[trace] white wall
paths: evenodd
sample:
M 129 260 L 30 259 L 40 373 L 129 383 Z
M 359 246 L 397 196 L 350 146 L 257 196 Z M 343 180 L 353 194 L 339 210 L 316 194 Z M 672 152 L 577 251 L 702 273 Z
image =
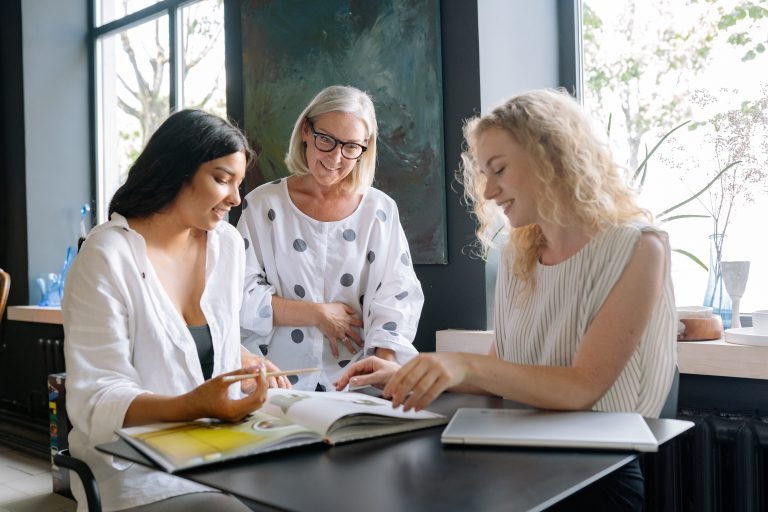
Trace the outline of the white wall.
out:
M 558 67 L 559 63 L 558 46 L 557 9 L 556 0 L 478 0 L 478 12 L 480 64 L 481 107 L 483 115 L 513 95 L 535 88 L 554 87 L 559 85 Z
M 87 5 L 86 1 L 31 0 L 22 2 L 23 78 L 24 82 L 28 253 L 29 269 L 30 303 L 36 304 L 40 297 L 34 278 L 41 274 L 60 271 L 65 258 L 67 246 L 77 244 L 80 206 L 90 198 L 89 123 L 87 35 Z
M 559 86 L 558 24 L 556 0 L 478 0 L 478 17 L 481 108 L 482 114 L 486 114 L 510 97 L 531 89 Z M 495 249 L 489 256 L 486 265 L 486 317 L 488 329 L 493 328 L 494 295 L 498 254 Z

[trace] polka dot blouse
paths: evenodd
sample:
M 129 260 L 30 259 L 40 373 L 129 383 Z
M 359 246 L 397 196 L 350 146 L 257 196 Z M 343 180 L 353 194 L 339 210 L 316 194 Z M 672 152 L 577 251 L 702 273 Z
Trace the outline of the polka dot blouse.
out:
M 330 389 L 349 363 L 373 353 L 377 347 L 394 350 L 398 361 L 403 364 L 417 353 L 412 345 L 423 303 L 423 293 L 412 267 L 409 248 L 400 222 L 396 204 L 389 196 L 374 188 L 367 189 L 359 206 L 350 216 L 338 221 L 322 222 L 305 215 L 291 202 L 285 178 L 258 187 L 244 198 L 238 228 L 243 236 L 246 250 L 246 271 L 241 321 L 243 345 L 252 352 L 264 354 L 283 370 L 319 366 L 323 372 L 290 377 L 296 389 Z M 341 342 L 337 359 L 319 328 L 306 326 L 273 326 L 271 302 L 274 294 L 287 299 L 327 303 L 342 302 L 353 308 L 365 324 L 359 332 L 365 343 L 364 350 L 352 355 Z

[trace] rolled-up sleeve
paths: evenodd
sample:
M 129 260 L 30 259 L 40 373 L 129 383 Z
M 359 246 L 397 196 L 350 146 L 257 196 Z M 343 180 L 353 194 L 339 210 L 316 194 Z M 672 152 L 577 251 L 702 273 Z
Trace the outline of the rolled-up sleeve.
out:
M 369 296 L 368 311 L 364 311 L 365 319 L 365 355 L 373 354 L 377 347 L 394 350 L 398 363 L 403 364 L 416 355 L 417 351 L 412 344 L 415 337 L 424 300 L 421 285 L 414 271 L 406 236 L 400 223 L 397 209 L 393 203 L 392 220 L 389 224 L 386 259 L 380 267 L 381 271 L 379 282 Z
M 262 224 L 257 217 L 257 212 L 255 208 L 245 208 L 236 227 L 243 237 L 246 251 L 245 273 L 242 306 L 240 312 L 240 325 L 247 335 L 251 333 L 261 336 L 267 336 L 273 329 L 272 297 L 277 289 L 269 282 L 263 263 L 264 261 L 260 241 L 264 235 L 262 228 Z

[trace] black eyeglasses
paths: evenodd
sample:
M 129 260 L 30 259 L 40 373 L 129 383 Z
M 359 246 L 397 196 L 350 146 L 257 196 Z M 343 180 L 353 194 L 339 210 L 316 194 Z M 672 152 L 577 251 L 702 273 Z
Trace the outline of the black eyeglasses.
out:
M 314 145 L 319 151 L 326 152 L 330 152 L 334 150 L 337 145 L 341 145 L 341 153 L 344 158 L 351 159 L 357 159 L 368 149 L 367 147 L 357 143 L 344 141 L 339 140 L 327 134 L 316 132 L 314 127 L 314 123 L 310 121 L 309 123 L 314 139 Z

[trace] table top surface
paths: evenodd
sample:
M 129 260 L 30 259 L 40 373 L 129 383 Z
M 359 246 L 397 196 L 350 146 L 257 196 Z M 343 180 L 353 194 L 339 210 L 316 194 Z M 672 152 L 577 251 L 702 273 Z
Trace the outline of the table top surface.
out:
M 324 510 L 360 512 L 361 507 L 368 511 L 477 510 L 542 510 L 631 461 L 638 455 L 634 452 L 532 449 L 497 447 L 443 446 L 440 441 L 443 426 L 333 446 L 318 444 L 268 453 L 181 472 L 180 476 L 232 493 L 253 505 L 286 510 Z M 429 409 L 450 416 L 460 407 L 516 408 L 519 404 L 492 397 L 445 393 Z M 690 422 L 648 419 L 648 425 L 661 444 L 691 427 Z M 120 440 L 98 447 L 108 453 L 148 465 L 153 464 L 124 441 Z

